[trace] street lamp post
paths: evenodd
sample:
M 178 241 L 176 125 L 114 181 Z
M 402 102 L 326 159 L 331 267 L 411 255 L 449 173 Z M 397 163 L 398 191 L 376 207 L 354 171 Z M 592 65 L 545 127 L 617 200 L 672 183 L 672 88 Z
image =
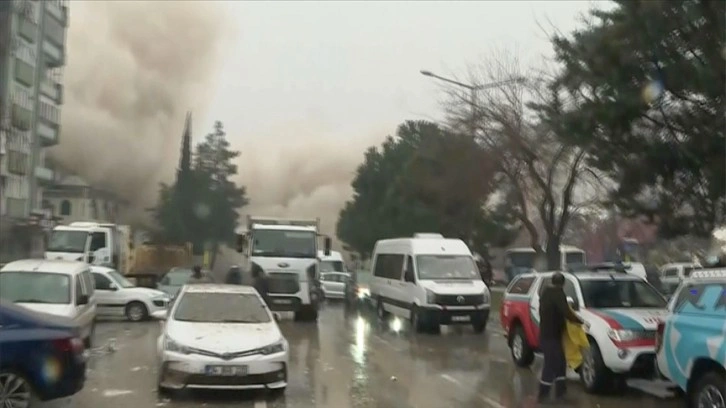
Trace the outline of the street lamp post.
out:
M 421 70 L 420 73 L 425 76 L 431 77 L 469 90 L 470 92 L 471 118 L 471 126 L 472 137 L 476 134 L 477 98 L 477 91 L 488 89 L 501 87 L 510 84 L 523 84 L 527 79 L 521 76 L 484 84 L 468 84 L 440 76 L 428 70 Z

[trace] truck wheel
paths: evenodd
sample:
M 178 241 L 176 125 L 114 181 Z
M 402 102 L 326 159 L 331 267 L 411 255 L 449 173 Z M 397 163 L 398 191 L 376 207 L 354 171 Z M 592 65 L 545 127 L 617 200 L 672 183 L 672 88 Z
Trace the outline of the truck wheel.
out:
M 312 322 L 317 321 L 318 317 L 318 310 L 313 306 L 302 306 L 298 312 L 295 312 L 295 320 L 298 321 Z
M 722 407 L 726 406 L 726 374 L 715 371 L 711 371 L 703 374 L 696 382 L 694 386 L 689 388 L 687 399 L 690 407 L 698 408 L 705 407 Z
M 614 375 L 605 364 L 598 346 L 594 340 L 590 339 L 590 345 L 589 349 L 583 352 L 583 362 L 580 371 L 580 377 L 586 392 L 593 394 L 605 392 L 609 386 L 613 384 Z
M 511 355 L 515 364 L 520 367 L 528 367 L 534 362 L 534 352 L 527 341 L 524 329 L 519 323 L 513 329 L 509 337 L 510 338 L 509 343 Z
M 125 314 L 128 320 L 134 322 L 138 322 L 147 319 L 149 315 L 148 311 L 146 307 L 143 303 L 139 302 L 130 302 L 126 307 Z

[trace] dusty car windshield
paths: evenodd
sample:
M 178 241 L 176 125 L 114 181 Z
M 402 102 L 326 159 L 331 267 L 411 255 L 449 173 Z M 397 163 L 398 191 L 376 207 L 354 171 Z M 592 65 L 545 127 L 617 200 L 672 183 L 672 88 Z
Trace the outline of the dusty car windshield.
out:
M 0 298 L 19 303 L 69 304 L 71 299 L 70 284 L 70 277 L 65 274 L 37 272 L 38 271 L 31 271 L 27 272 L 4 272 L 0 273 Z
M 344 265 L 342 261 L 321 261 L 320 264 L 320 271 L 321 273 L 326 272 L 345 272 L 344 267 Z
M 266 323 L 271 321 L 267 309 L 257 296 L 253 294 L 225 293 L 210 293 L 185 293 L 177 300 L 178 304 L 174 314 L 174 319 L 179 321 L 203 323 Z
M 308 258 L 315 257 L 317 252 L 316 247 L 316 233 L 307 231 L 274 230 L 256 230 L 253 234 L 253 241 L 252 252 L 253 256 Z

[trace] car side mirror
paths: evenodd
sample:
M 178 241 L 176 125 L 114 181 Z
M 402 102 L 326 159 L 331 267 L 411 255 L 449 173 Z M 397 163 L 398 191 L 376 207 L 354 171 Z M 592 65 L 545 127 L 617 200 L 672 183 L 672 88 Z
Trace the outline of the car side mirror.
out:
M 82 295 L 78 297 L 77 301 L 77 305 L 86 305 L 89 303 L 90 299 L 88 295 Z
M 112 291 L 116 291 L 118 290 L 118 286 L 114 283 L 110 283 L 109 286 L 109 290 Z
M 95 260 L 95 254 L 93 252 L 89 252 L 88 255 L 88 264 L 93 264 L 93 263 Z
M 407 282 L 415 283 L 415 280 L 412 272 L 411 271 L 407 271 L 404 276 L 404 280 Z
M 568 304 L 572 309 L 576 311 L 579 310 L 579 306 L 578 304 L 572 297 L 568 296 L 567 299 Z

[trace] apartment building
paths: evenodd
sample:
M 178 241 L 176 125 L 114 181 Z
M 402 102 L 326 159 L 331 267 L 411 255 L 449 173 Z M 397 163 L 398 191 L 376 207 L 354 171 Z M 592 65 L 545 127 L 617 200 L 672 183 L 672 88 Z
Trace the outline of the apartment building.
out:
M 49 227 L 47 221 L 51 215 L 49 211 L 43 208 L 43 189 L 53 181 L 53 173 L 45 166 L 45 149 L 60 143 L 60 107 L 63 101 L 62 75 L 66 57 L 66 32 L 69 17 L 67 0 L 0 0 L 0 82 L 0 258 L 32 255 L 42 252 L 44 229 Z M 13 254 L 3 254 L 4 250 Z

